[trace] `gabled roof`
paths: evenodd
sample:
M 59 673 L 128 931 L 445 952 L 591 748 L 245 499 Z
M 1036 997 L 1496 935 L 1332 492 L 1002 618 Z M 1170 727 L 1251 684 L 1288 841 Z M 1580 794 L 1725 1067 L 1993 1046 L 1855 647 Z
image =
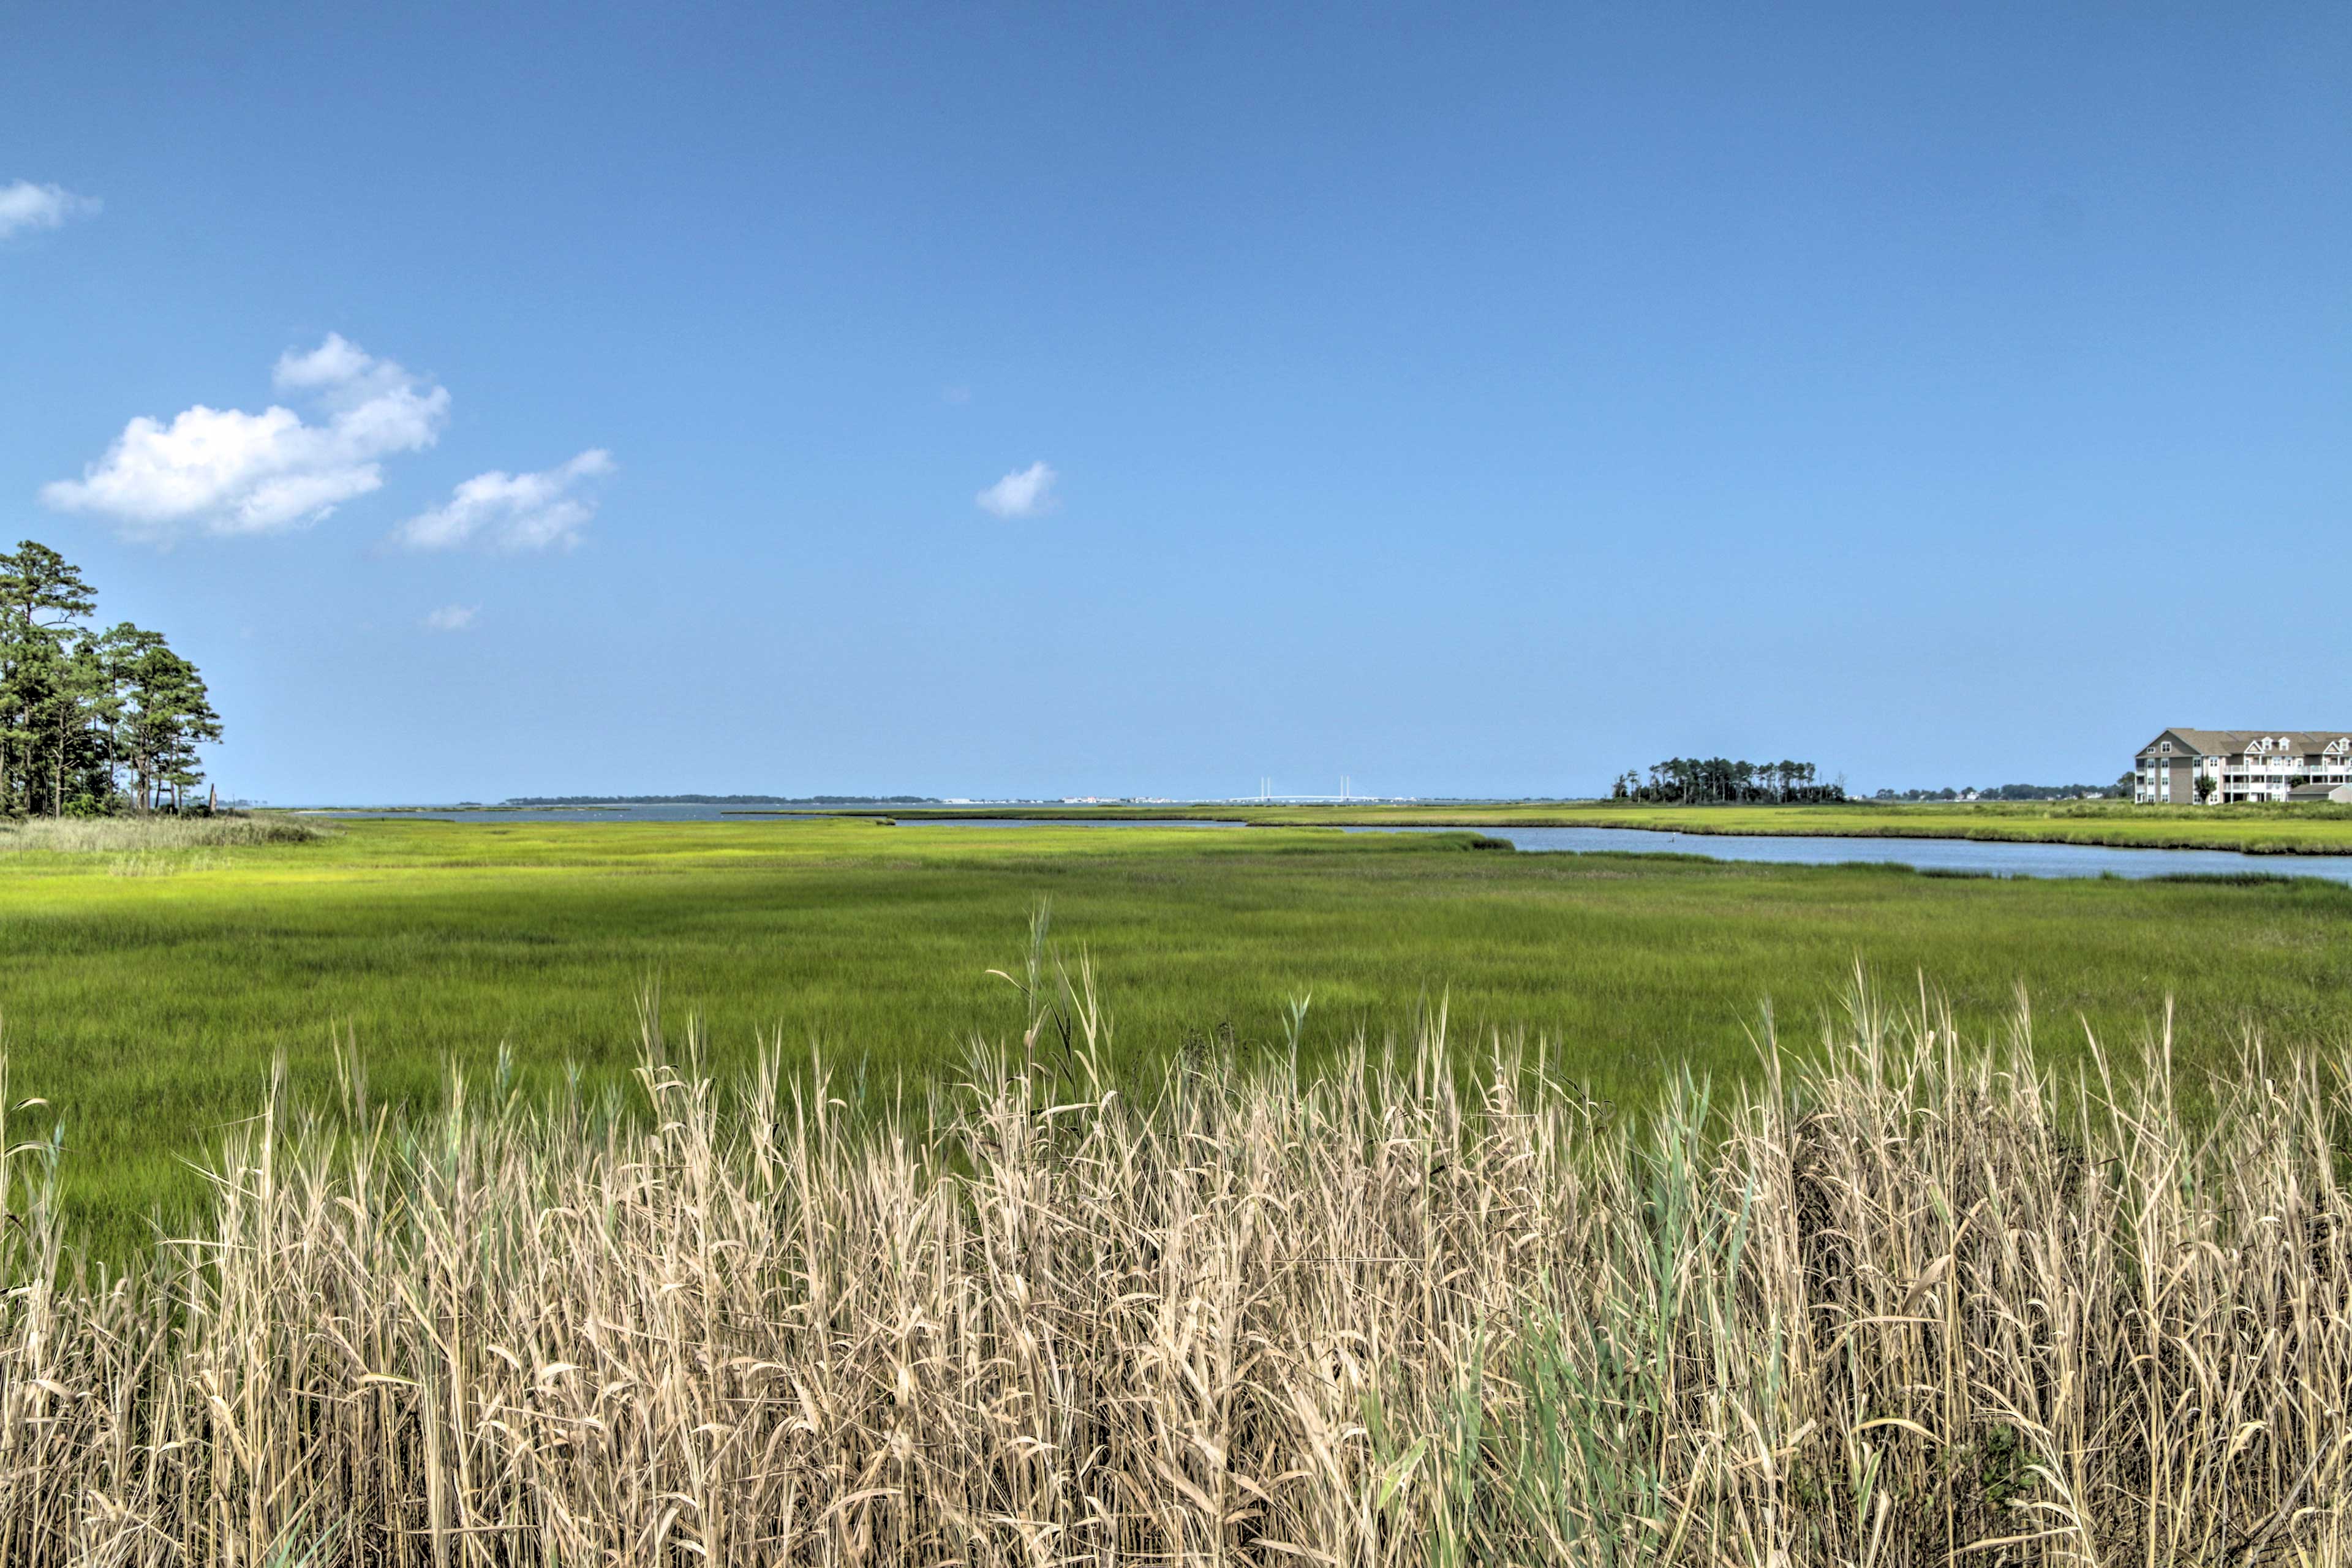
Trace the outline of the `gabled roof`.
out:
M 2170 739 L 2176 742 L 2176 752 L 2194 754 L 2231 754 L 2242 750 L 2244 743 L 2255 737 L 2255 732 L 2222 731 L 2175 727 L 2166 730 L 2141 749 L 2141 754 L 2157 752 L 2162 740 Z
M 2168 738 L 2175 742 L 2177 754 L 2235 755 L 2244 752 L 2249 745 L 2264 739 L 2284 742 L 2272 749 L 2290 754 L 2320 754 L 2339 739 L 2347 742 L 2347 749 L 2352 749 L 2352 730 L 2293 731 L 2284 730 L 2225 731 L 2176 727 L 2165 730 L 2137 753 L 2143 756 L 2157 751 L 2160 742 Z

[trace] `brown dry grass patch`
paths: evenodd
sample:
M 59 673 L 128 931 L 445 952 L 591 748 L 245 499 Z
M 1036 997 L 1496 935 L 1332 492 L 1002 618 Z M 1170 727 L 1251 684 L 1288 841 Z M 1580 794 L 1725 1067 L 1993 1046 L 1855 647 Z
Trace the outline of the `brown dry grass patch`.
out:
M 975 1053 L 967 1088 L 904 1104 L 859 1103 L 820 1069 L 717 1085 L 646 1009 L 639 1111 L 573 1095 L 541 1104 L 454 1082 L 441 1118 L 398 1125 L 373 1110 L 356 1068 L 332 1119 L 269 1103 L 225 1153 L 209 1224 L 118 1279 L 73 1265 L 38 1142 L 12 1149 L 0 1262 L 0 1562 L 14 1563 L 2344 1563 L 2352 1365 L 2352 1205 L 2336 1181 L 2352 1115 L 2339 1057 L 2249 1052 L 2210 1123 L 2184 1121 L 2165 1064 L 2063 1093 L 2034 1067 L 2024 1020 L 2000 1043 L 1963 1043 L 1930 1005 L 1892 1009 L 1865 994 L 1820 1049 L 1768 1058 L 1757 1087 L 1724 1100 L 1685 1081 L 1640 1125 L 1622 1124 L 1528 1054 L 1495 1047 L 1466 1074 L 1436 1015 L 1408 1043 L 1316 1078 L 1200 1050 L 1146 1086 L 1115 1082 L 1116 1050 L 1086 976 L 1034 984 L 1036 1026 L 1013 1053 Z

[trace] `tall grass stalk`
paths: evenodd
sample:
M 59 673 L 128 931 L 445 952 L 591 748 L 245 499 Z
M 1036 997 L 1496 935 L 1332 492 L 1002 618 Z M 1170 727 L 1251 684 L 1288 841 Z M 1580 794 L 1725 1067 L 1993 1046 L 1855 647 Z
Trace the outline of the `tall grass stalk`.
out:
M 1149 1085 L 1117 1085 L 1091 983 L 1031 975 L 1040 1025 L 1014 1049 L 976 1053 L 966 1089 L 856 1105 L 822 1068 L 713 1083 L 698 1028 L 675 1040 L 646 1009 L 636 1115 L 613 1096 L 534 1100 L 453 1079 L 438 1117 L 404 1122 L 376 1110 L 355 1062 L 331 1117 L 303 1114 L 275 1084 L 215 1169 L 209 1222 L 120 1276 L 77 1265 L 61 1241 L 53 1140 L 9 1131 L 0 1297 L 0 1562 L 14 1563 L 1001 1563 L 2148 1564 L 2352 1562 L 2352 1205 L 2337 1181 L 2352 1114 L 2341 1055 L 2249 1047 L 2210 1121 L 2179 1114 L 2166 1041 L 2145 1067 L 2061 1087 L 2035 1067 L 2024 1016 L 2000 1042 L 1963 1043 L 1931 1005 L 1895 1009 L 1865 991 L 1818 1050 L 1781 1052 L 1738 1094 L 1685 1081 L 1635 1127 L 1553 1078 L 1546 1055 L 1494 1043 L 1467 1075 L 1435 1009 L 1414 1038 L 1314 1076 L 1192 1053 Z
M 328 829 L 280 816 L 130 816 L 107 817 L 0 819 L 0 854 L 43 852 L 118 854 L 303 842 L 325 837 Z

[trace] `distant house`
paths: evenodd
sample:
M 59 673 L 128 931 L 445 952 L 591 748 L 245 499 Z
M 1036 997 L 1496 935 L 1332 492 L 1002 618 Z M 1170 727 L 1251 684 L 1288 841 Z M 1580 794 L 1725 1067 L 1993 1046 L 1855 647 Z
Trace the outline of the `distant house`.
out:
M 2352 784 L 2352 731 L 2221 731 L 2177 728 L 2166 730 L 2137 753 L 2134 796 L 2136 804 L 2210 804 L 2338 798 L 2326 792 Z M 2211 780 L 2200 802 L 2197 780 Z
M 2288 797 L 2291 802 L 2298 804 L 2319 804 L 2324 803 L 2352 804 L 2352 784 L 2314 784 L 2291 787 Z

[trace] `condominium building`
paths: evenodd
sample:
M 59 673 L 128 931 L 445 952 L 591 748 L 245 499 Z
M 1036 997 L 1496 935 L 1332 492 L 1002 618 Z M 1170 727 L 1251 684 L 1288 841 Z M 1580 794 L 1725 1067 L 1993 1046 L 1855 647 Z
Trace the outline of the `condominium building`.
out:
M 2352 785 L 2352 731 L 2221 731 L 2177 728 L 2164 731 L 2139 752 L 2136 760 L 2134 800 L 2140 804 L 2222 804 L 2253 801 L 2286 801 L 2296 787 Z M 2198 780 L 2210 779 L 2200 797 Z

